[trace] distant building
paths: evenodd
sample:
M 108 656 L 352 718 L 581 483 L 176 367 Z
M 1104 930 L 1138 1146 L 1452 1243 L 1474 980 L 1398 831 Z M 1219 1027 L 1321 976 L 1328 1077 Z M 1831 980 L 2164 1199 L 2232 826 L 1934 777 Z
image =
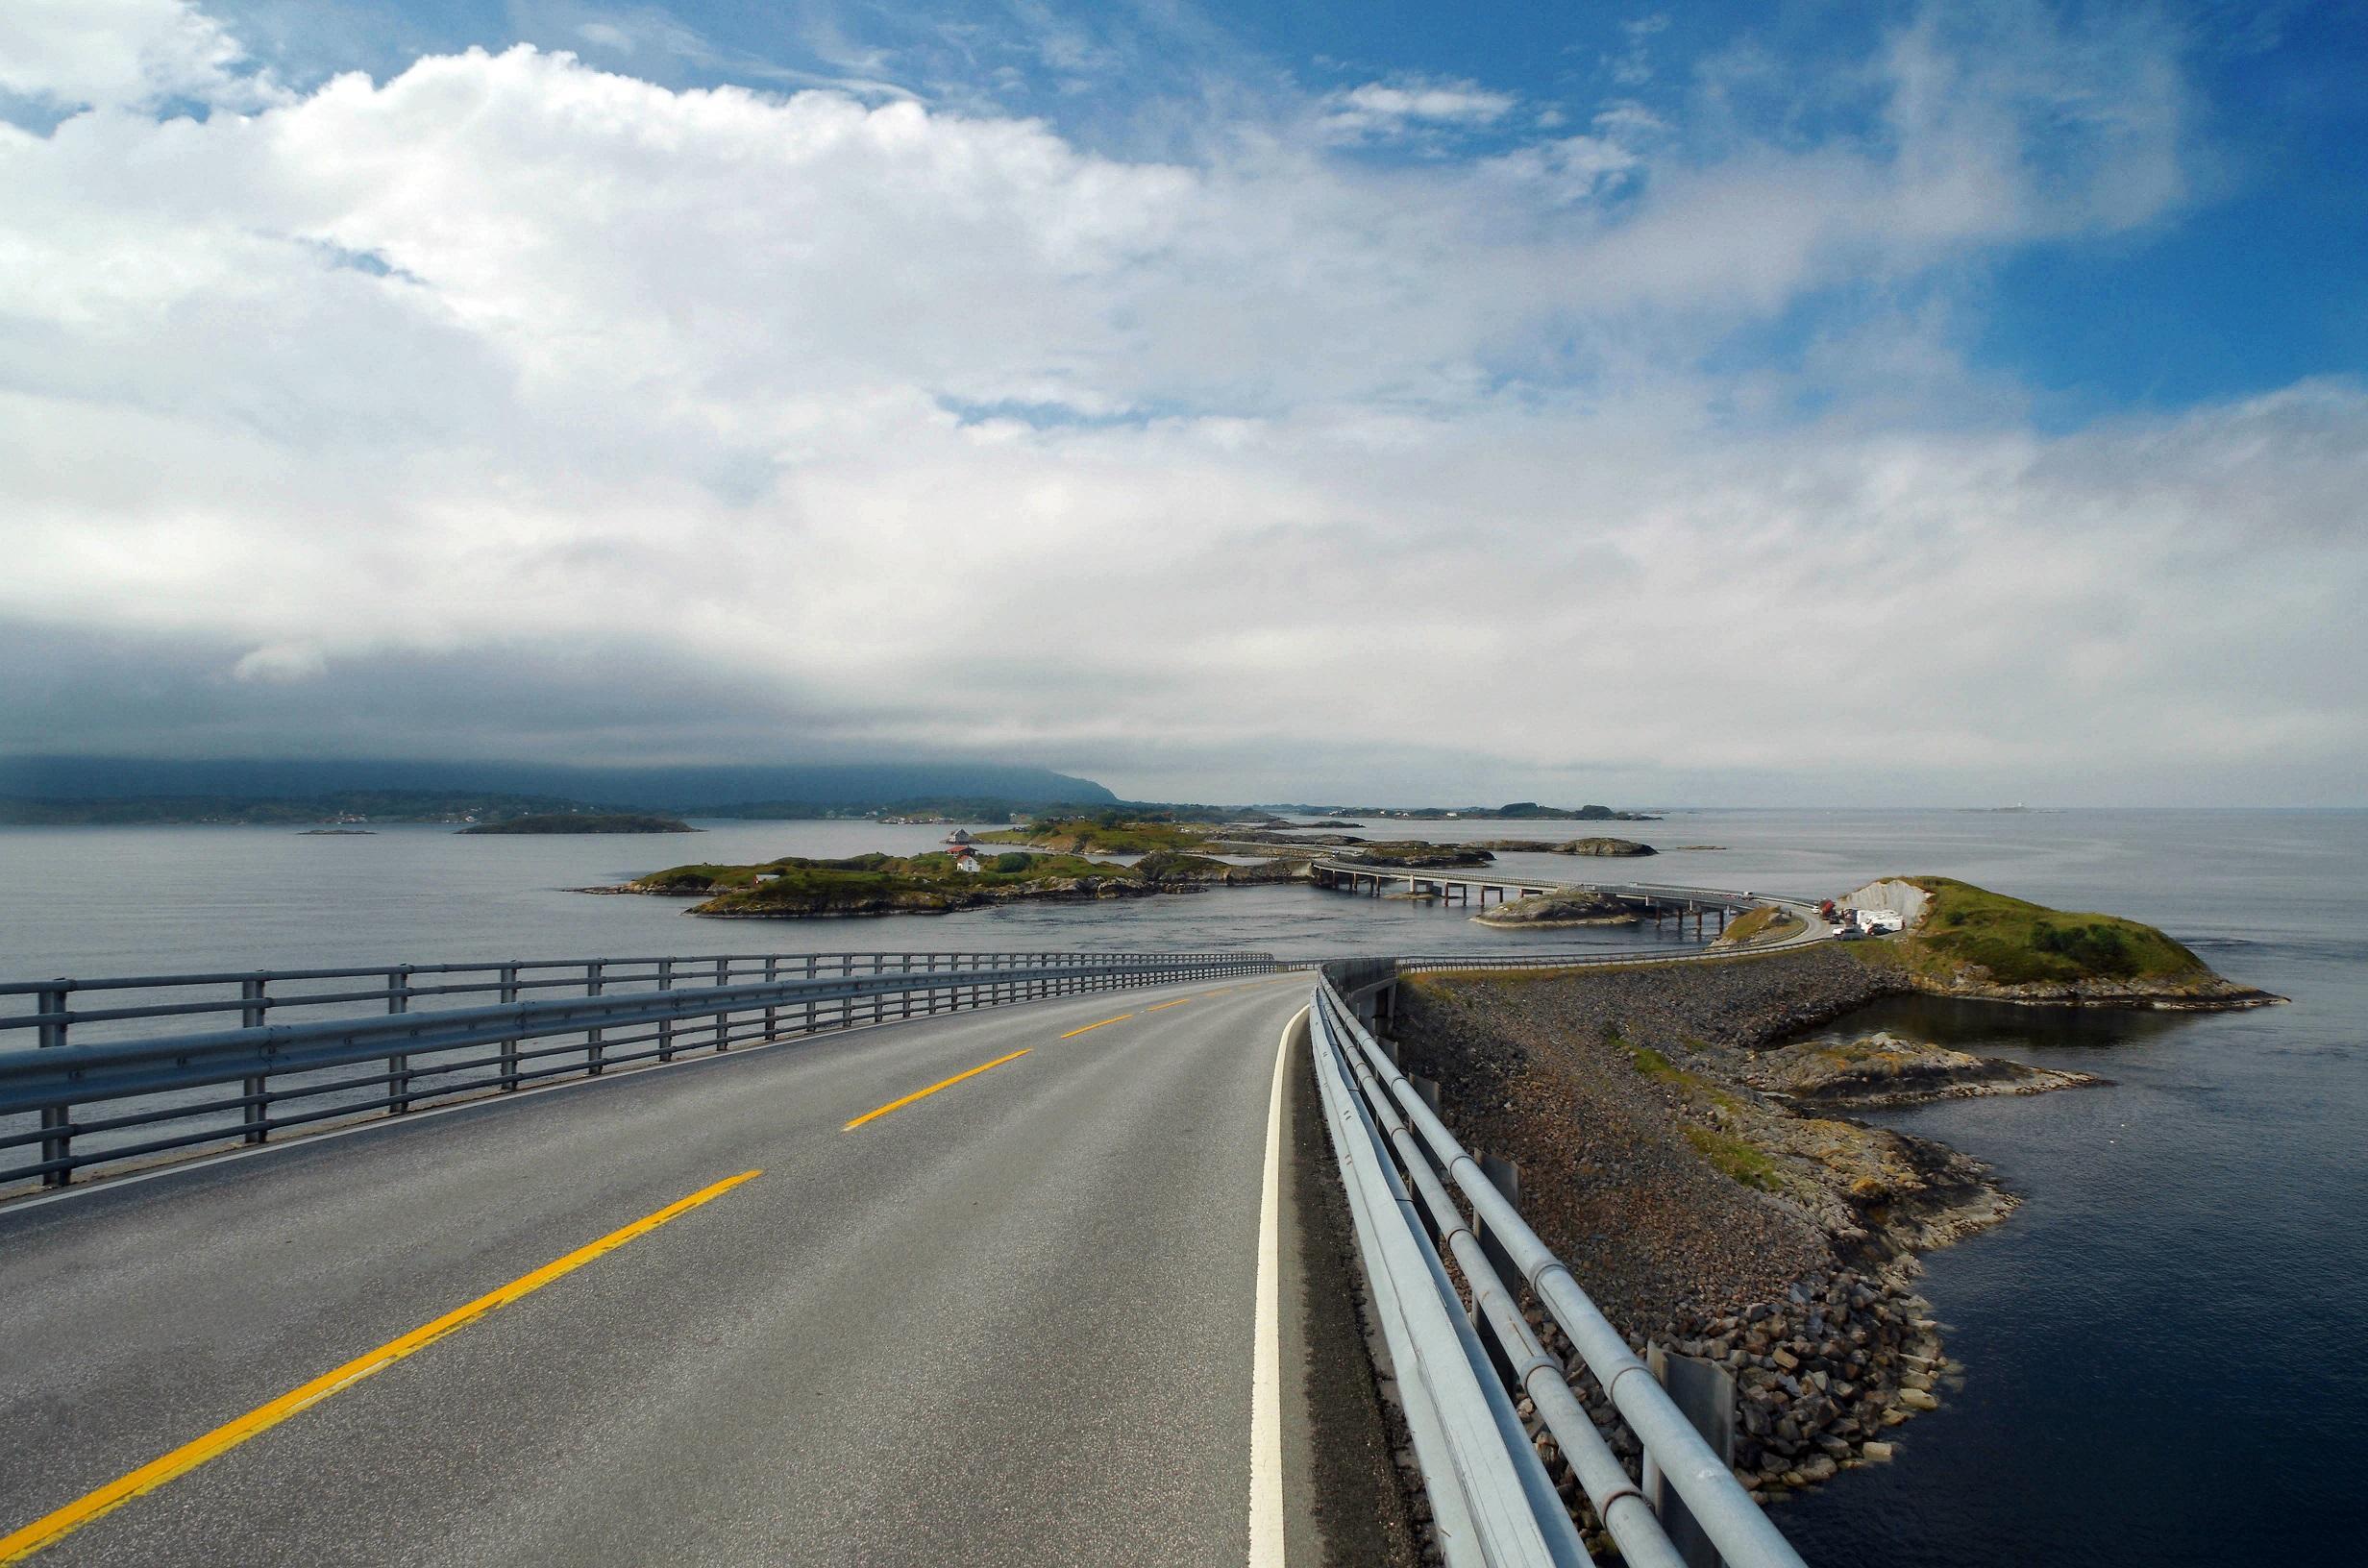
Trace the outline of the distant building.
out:
M 956 871 L 974 874 L 979 872 L 981 869 L 980 864 L 974 854 L 965 851 L 958 856 L 955 862 Z
M 943 842 L 950 845 L 968 845 L 974 842 L 965 829 L 958 828 Z

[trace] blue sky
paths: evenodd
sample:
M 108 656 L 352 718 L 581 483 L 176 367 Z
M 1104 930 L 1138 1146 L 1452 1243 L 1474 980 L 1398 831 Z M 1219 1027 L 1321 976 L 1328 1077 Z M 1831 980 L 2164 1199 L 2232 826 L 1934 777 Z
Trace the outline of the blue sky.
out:
M 1915 7 L 1815 4 L 1602 7 L 1555 4 L 1444 6 L 1414 0 L 1318 5 L 790 5 L 735 0 L 660 8 L 542 3 L 226 3 L 212 7 L 293 84 L 350 68 L 388 74 L 425 53 L 529 42 L 672 86 L 735 83 L 772 91 L 826 84 L 903 88 L 930 101 L 1044 118 L 1075 142 L 1119 154 L 1190 152 L 1213 99 L 1289 101 L 1379 82 L 1452 84 L 1518 101 L 1500 115 L 1358 150 L 1374 160 L 1480 158 L 1545 138 L 1541 114 L 1581 127 L 1604 110 L 1640 107 L 1713 157 L 1718 137 L 1749 130 L 1793 139 L 1881 135 L 1879 88 L 1848 80 L 1886 34 L 1916 20 Z M 2368 10 L 2352 3 L 2071 8 L 2068 16 L 2153 40 L 2182 75 L 2186 190 L 2181 201 L 2124 231 L 2039 240 L 1970 258 L 1944 282 L 1963 307 L 1959 339 L 1969 357 L 2030 386 L 2044 419 L 2066 424 L 2130 405 L 2161 409 L 2267 390 L 2311 376 L 2357 374 L 2368 352 Z M 1828 319 L 1847 319 L 1866 302 L 1847 287 L 1770 321 L 1747 324 L 1721 353 L 1786 360 Z M 1735 123 L 1705 124 L 1704 99 L 1714 95 Z
M 959 754 L 1045 762 L 1148 797 L 2368 803 L 2368 660 L 2354 607 L 2368 585 L 2368 12 L 2355 5 L 1332 6 L 436 3 L 300 0 L 21 0 L 0 11 L 0 542 L 16 569 L 0 580 L 0 748 L 217 754 L 377 749 L 600 762 Z

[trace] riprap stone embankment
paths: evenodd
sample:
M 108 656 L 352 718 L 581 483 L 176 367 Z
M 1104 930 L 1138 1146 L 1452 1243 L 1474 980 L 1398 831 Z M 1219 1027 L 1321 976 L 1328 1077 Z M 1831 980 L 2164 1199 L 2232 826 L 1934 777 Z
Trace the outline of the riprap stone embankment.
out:
M 1525 1213 L 1616 1324 L 1640 1348 L 1648 1339 L 1723 1363 L 1738 1379 L 1740 1409 L 1738 1475 L 1763 1494 L 1826 1480 L 1841 1466 L 1888 1456 L 1887 1430 L 1933 1404 L 1946 1364 L 1927 1303 L 1912 1292 L 1913 1254 L 2002 1218 L 2015 1204 L 1979 1163 L 1936 1143 L 1843 1120 L 1796 1115 L 1740 1079 L 1739 1065 L 1783 1036 L 1902 989 L 1899 980 L 1832 949 L 1722 963 L 1512 976 L 1477 973 L 1427 976 L 1402 987 L 1397 1033 L 1408 1070 L 1440 1080 L 1446 1115 L 1466 1141 L 1519 1162 Z M 1575 1381 L 1618 1453 L 1634 1460 L 1638 1446 L 1584 1374 Z

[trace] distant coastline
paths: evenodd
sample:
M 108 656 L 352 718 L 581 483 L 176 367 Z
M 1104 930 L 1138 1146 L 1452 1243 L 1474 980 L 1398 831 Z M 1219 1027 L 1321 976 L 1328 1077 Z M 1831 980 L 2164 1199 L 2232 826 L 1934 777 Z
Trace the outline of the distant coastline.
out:
M 506 835 L 651 834 L 688 833 L 703 831 L 678 819 L 655 814 L 629 813 L 558 813 L 523 816 L 460 828 L 462 835 Z

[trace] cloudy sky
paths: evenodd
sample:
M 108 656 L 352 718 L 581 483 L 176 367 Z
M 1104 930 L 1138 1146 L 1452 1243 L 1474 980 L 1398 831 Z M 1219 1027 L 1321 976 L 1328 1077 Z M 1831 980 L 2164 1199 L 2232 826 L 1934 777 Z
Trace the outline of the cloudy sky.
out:
M 1157 798 L 1567 798 L 1747 803 L 2368 803 L 2368 29 L 2358 4 L 1527 7 L 689 1 L 671 9 L 534 0 L 9 0 L 0 7 L 0 750 L 161 755 L 407 755 L 614 762 L 974 756 L 1048 764 Z

